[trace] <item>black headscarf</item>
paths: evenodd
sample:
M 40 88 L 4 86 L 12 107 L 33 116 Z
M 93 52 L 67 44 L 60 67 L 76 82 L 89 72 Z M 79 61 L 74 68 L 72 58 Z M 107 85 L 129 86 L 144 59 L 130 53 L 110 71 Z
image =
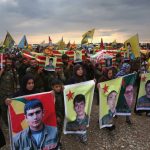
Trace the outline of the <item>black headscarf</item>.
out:
M 38 92 L 35 88 L 35 87 L 31 90 L 29 90 L 26 88 L 27 84 L 27 82 L 31 79 L 32 79 L 34 83 L 34 87 L 35 85 L 35 81 L 34 76 L 30 74 L 26 74 L 22 79 L 22 82 L 21 87 L 19 91 L 15 93 L 13 97 L 23 96 L 24 95 L 28 95 L 36 93 L 38 93 Z
M 74 66 L 73 73 L 73 77 L 69 80 L 68 84 L 71 84 L 78 83 L 86 81 L 85 73 L 84 68 L 83 71 L 84 71 L 82 76 L 78 76 L 77 73 L 77 69 L 78 71 L 81 66 L 83 68 L 83 66 L 79 64 L 77 64 Z

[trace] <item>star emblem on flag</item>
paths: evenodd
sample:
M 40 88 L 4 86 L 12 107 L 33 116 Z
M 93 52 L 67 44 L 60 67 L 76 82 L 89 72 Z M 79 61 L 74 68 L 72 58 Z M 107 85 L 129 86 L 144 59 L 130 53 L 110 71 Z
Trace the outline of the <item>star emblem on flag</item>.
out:
M 144 83 L 146 80 L 146 76 L 144 74 L 141 78 L 141 79 Z
M 68 97 L 68 101 L 72 100 L 73 98 L 74 92 L 73 92 L 69 90 L 68 94 L 66 96 Z
M 110 87 L 105 84 L 103 88 L 104 93 L 107 93 L 108 91 L 108 87 Z

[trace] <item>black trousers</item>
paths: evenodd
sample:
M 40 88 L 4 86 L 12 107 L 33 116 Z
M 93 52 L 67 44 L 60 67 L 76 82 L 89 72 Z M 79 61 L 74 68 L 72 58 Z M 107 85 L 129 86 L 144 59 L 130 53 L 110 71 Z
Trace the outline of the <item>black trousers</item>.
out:
M 6 143 L 4 135 L 1 129 L 0 130 L 0 148 L 4 146 L 5 144 L 6 146 Z

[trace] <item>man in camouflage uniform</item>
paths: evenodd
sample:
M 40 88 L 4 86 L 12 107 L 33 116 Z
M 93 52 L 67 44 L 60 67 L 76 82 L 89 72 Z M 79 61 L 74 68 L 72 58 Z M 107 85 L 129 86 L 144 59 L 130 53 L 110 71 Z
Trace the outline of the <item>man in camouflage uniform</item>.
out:
M 4 102 L 6 98 L 8 98 L 12 97 L 12 96 L 16 90 L 17 86 L 17 76 L 16 71 L 12 66 L 12 60 L 8 59 L 6 60 L 6 64 L 4 68 L 1 68 L 0 73 L 0 118 L 1 116 L 6 125 L 8 125 L 7 114 L 7 107 Z

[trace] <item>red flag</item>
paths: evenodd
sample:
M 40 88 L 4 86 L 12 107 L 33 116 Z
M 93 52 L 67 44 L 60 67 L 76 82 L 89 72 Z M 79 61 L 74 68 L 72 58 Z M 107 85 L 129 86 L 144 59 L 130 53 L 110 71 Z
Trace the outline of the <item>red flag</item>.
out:
M 105 49 L 103 42 L 103 39 L 101 37 L 100 49 L 101 50 Z
M 14 98 L 13 99 L 11 105 L 9 107 L 9 112 L 11 124 L 12 130 L 13 133 L 17 133 L 21 131 L 27 127 L 29 127 L 28 126 L 25 120 L 24 113 L 24 105 L 29 101 L 33 99 L 37 99 L 41 101 L 43 105 L 44 111 L 44 115 L 43 120 L 44 124 L 57 127 L 56 126 L 56 117 L 54 103 L 54 94 L 53 96 L 52 92 L 44 92 L 46 93 L 41 93 L 25 96 Z

